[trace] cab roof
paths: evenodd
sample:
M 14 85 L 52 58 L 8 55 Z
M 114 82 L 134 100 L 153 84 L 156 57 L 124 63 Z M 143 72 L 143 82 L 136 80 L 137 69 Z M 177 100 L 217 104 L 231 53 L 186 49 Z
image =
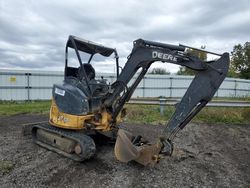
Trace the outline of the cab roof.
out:
M 74 36 L 70 35 L 68 40 L 67 43 L 67 47 L 74 48 L 75 48 L 73 43 L 74 43 L 75 43 L 77 50 L 91 54 L 100 54 L 104 56 L 109 57 L 114 51 L 115 53 L 115 49 L 107 47 L 104 46 L 87 40 L 79 38 L 79 37 Z M 73 42 L 71 41 L 73 40 Z

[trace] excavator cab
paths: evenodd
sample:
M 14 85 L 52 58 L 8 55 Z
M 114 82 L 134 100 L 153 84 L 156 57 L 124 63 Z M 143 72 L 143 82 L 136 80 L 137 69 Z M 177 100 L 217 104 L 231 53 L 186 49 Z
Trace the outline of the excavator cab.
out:
M 117 68 L 119 65 L 118 56 L 116 50 L 111 48 L 106 47 L 74 36 L 70 36 L 66 44 L 65 59 L 65 64 L 64 79 L 63 84 L 54 84 L 52 93 L 54 102 L 61 112 L 74 115 L 85 115 L 90 113 L 94 111 L 99 108 L 100 102 L 107 93 L 109 89 L 109 85 L 105 79 L 97 79 L 96 76 L 95 70 L 91 64 L 90 64 L 93 57 L 97 54 L 107 57 L 111 56 L 111 54 L 115 54 L 116 64 Z M 68 59 L 68 54 L 69 48 L 74 49 L 76 55 L 79 63 L 78 67 L 69 66 Z M 80 51 L 86 54 L 84 55 L 89 55 L 89 58 L 87 62 L 82 62 Z

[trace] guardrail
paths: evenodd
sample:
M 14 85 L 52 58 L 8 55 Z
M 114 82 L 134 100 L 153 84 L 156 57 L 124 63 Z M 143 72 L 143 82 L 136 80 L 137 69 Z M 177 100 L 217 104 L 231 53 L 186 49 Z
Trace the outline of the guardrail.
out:
M 149 99 L 137 98 L 132 98 L 128 103 L 128 104 L 132 104 L 151 105 L 159 105 L 160 107 L 160 112 L 162 116 L 164 114 L 165 106 L 173 106 L 177 105 L 180 101 L 182 99 L 171 99 L 167 98 Z M 246 101 L 228 100 L 212 100 L 205 106 L 210 107 L 237 107 L 250 108 L 250 102 Z

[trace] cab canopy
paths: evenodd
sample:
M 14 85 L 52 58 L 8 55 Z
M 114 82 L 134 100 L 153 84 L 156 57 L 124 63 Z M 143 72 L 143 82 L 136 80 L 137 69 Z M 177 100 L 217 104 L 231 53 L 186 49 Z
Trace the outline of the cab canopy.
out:
M 116 50 L 112 48 L 106 47 L 102 45 L 96 43 L 83 39 L 80 38 L 75 36 L 70 35 L 68 40 L 67 43 L 66 48 L 69 47 L 80 51 L 85 52 L 92 55 L 96 54 L 100 54 L 104 56 L 109 57 L 112 53 L 116 52 Z

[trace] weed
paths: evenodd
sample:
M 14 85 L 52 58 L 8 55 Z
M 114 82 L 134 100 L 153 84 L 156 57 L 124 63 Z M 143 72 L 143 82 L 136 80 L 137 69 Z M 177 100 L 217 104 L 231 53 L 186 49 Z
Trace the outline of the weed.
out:
M 3 174 L 9 173 L 13 168 L 14 166 L 12 162 L 10 161 L 4 160 L 0 160 L 0 172 Z

